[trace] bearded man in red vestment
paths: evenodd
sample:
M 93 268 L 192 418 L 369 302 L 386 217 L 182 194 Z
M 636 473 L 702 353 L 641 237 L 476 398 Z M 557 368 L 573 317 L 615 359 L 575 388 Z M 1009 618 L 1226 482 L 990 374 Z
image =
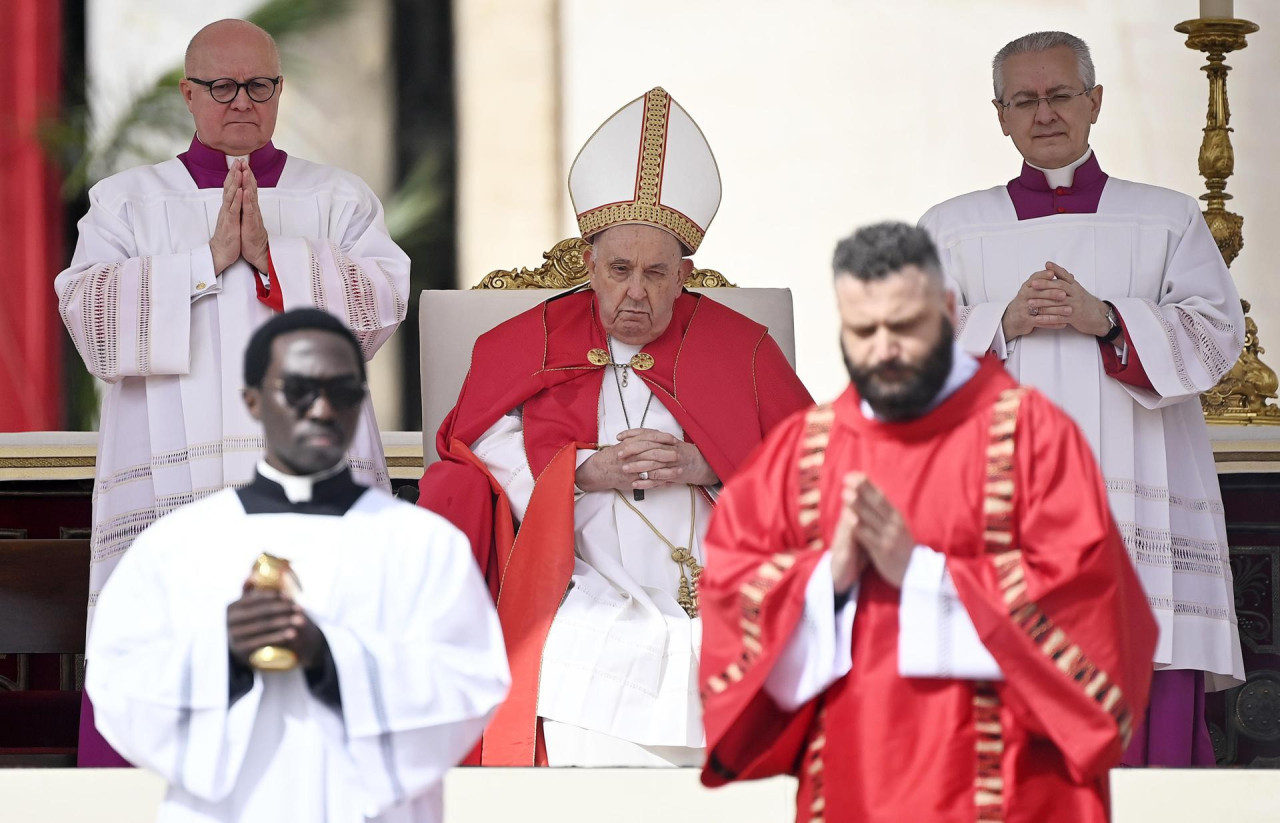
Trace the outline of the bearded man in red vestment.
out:
M 711 151 L 691 117 L 661 89 L 654 89 L 610 117 L 581 151 L 569 176 L 582 236 L 593 244 L 584 254 L 590 286 L 557 296 L 482 335 L 474 347 L 470 373 L 436 440 L 441 459 L 423 475 L 419 503 L 447 517 L 469 534 L 498 606 L 513 675 L 511 695 L 490 724 L 478 753 L 482 765 L 700 766 L 705 755 L 697 666 L 702 631 L 696 588 L 703 561 L 702 538 L 722 481 L 730 477 L 772 426 L 812 401 L 766 328 L 708 298 L 684 291 L 694 252 L 718 206 L 721 186 Z
M 799 820 L 1082 823 L 1107 819 L 1105 773 L 1118 762 L 1147 698 L 1156 626 L 1108 509 L 1106 493 L 1087 442 L 1066 415 L 1033 390 L 1020 388 L 994 359 L 976 361 L 953 344 L 954 299 L 944 287 L 936 251 L 924 230 L 890 222 L 862 229 L 837 247 L 834 268 L 845 358 L 853 385 L 833 403 L 796 414 L 777 428 L 726 487 L 707 536 L 708 564 L 701 591 L 707 630 L 702 665 L 709 758 L 702 779 L 708 785 L 787 772 L 799 776 Z

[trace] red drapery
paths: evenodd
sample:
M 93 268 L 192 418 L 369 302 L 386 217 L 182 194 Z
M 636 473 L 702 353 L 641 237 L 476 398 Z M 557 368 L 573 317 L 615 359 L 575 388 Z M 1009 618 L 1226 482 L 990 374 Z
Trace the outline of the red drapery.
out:
M 57 172 L 37 137 L 40 125 L 57 116 L 60 81 L 60 0 L 5 0 L 0 3 L 0 32 L 4 32 L 0 58 L 0 188 L 0 323 L 0 432 L 61 429 L 61 334 L 52 280 L 61 267 L 61 219 Z

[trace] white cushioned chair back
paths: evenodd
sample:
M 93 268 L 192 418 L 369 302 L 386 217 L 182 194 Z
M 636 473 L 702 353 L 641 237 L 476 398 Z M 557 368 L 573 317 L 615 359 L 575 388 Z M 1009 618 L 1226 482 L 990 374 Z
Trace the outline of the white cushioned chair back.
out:
M 421 347 L 420 362 L 422 399 L 424 464 L 436 461 L 435 435 L 441 423 L 454 405 L 469 368 L 472 349 L 477 337 L 500 323 L 559 293 L 551 289 L 469 290 L 424 290 L 421 295 L 419 314 Z M 766 326 L 793 367 L 795 363 L 792 297 L 790 290 L 783 288 L 715 288 L 691 290 L 708 296 Z

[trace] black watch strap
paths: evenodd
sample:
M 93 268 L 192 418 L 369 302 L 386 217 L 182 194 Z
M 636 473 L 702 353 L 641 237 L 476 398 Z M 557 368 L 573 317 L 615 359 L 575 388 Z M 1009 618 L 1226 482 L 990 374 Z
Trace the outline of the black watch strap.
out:
M 1110 343 L 1116 339 L 1121 333 L 1123 329 L 1119 321 L 1119 316 L 1113 304 L 1109 301 L 1103 301 L 1109 310 L 1108 317 L 1113 320 L 1113 325 L 1106 335 L 1096 337 L 1099 342 L 1106 343 Z

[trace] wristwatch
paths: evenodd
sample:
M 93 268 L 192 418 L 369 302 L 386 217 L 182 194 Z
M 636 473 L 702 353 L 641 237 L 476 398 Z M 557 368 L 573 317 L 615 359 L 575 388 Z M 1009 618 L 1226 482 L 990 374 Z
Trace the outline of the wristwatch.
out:
M 1110 328 L 1106 335 L 1096 337 L 1099 342 L 1109 343 L 1115 340 L 1120 334 L 1122 330 L 1117 312 L 1114 305 L 1109 301 L 1103 301 L 1107 308 L 1106 317 L 1110 324 Z

